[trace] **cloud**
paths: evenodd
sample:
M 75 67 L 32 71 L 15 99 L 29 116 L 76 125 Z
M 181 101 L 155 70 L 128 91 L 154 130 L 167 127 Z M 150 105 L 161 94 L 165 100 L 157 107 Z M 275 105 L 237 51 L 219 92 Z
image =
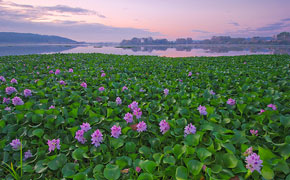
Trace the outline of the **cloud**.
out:
M 67 13 L 81 15 L 89 15 L 96 14 L 96 12 L 94 11 L 89 10 L 81 8 L 76 8 L 63 5 L 56 5 L 58 6 L 42 7 L 38 7 L 46 11 L 52 11 L 60 13 Z
M 90 10 L 77 7 L 72 7 L 64 5 L 48 6 L 36 6 L 21 4 L 17 4 L 12 2 L 6 1 L 5 2 L 0 0 L 0 7 L 3 12 L 4 10 L 9 14 L 5 16 L 7 17 L 10 14 L 21 14 L 25 17 L 29 16 L 32 21 L 34 16 L 37 20 L 38 19 L 42 16 L 50 16 L 54 17 L 68 15 L 95 15 L 101 18 L 106 18 L 106 16 L 98 12 Z M 59 14 L 54 14 L 57 13 Z
M 278 23 L 269 24 L 265 26 L 257 28 L 256 31 L 271 31 L 284 29 L 286 27 L 290 27 L 289 25 L 290 25 L 290 24 L 285 24 L 284 22 L 276 22 Z
M 208 34 L 206 33 L 211 33 L 211 32 L 200 30 L 192 30 L 192 32 L 201 33 Z
M 240 24 L 236 22 L 229 22 L 231 23 L 227 23 L 235 26 L 240 26 Z
M 130 28 L 124 28 L 108 26 L 101 24 L 97 23 L 91 24 L 86 23 L 77 21 L 65 21 L 43 22 L 34 22 L 22 20 L 14 21 L 5 19 L 0 16 L 0 32 L 14 32 L 33 33 L 49 35 L 56 35 L 65 37 L 70 38 L 74 40 L 80 41 L 95 42 L 105 42 L 103 41 L 119 42 L 124 39 L 130 39 L 133 37 L 159 37 L 163 35 L 158 32 L 152 32 L 148 30 L 144 29 Z
M 284 22 L 290 21 L 290 18 L 286 18 L 284 19 L 280 20 Z

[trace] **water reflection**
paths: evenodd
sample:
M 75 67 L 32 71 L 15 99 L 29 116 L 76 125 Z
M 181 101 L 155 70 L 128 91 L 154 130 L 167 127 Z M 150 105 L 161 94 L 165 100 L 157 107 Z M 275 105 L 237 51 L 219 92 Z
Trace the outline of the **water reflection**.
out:
M 149 55 L 175 57 L 202 56 L 232 56 L 239 55 L 262 54 L 290 54 L 290 45 L 278 46 L 252 45 L 211 45 L 199 44 L 187 46 L 146 46 L 124 47 L 102 46 L 86 45 L 34 45 L 12 46 L 0 46 L 0 56 L 15 55 L 39 54 L 62 53 L 98 53 L 128 55 Z
M 204 53 L 215 53 L 213 54 L 220 53 L 225 53 L 243 51 L 255 54 L 259 53 L 264 54 L 290 54 L 290 46 L 285 45 L 275 46 L 252 45 L 208 45 L 200 44 L 202 45 L 182 46 L 143 46 L 127 47 L 123 47 L 123 49 L 129 49 L 133 51 L 134 52 L 138 52 L 143 51 L 143 52 L 164 51 L 168 51 L 169 49 L 173 49 L 176 51 L 181 51 L 190 52 L 194 50 L 199 49 L 204 50 Z
M 18 46 L 0 46 L 0 56 L 17 55 L 23 55 L 34 54 L 38 54 L 55 53 L 60 52 L 78 47 L 79 46 L 73 45 L 33 45 L 20 45 Z

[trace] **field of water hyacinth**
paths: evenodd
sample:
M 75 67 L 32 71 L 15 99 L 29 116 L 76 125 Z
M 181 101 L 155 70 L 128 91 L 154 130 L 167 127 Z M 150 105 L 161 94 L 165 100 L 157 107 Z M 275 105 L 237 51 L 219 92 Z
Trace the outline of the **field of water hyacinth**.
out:
M 0 177 L 6 179 L 106 179 L 110 180 L 127 179 L 149 180 L 154 179 L 200 180 L 211 179 L 229 179 L 233 180 L 254 179 L 290 180 L 290 150 L 290 55 L 263 55 L 224 57 L 171 58 L 147 56 L 129 56 L 94 54 L 52 54 L 54 55 L 0 56 Z

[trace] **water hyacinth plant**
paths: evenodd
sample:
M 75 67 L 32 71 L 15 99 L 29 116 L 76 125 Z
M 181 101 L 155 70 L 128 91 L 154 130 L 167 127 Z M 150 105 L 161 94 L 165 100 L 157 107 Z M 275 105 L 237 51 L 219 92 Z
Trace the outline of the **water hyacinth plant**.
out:
M 127 56 L 96 54 L 51 54 L 44 55 L 10 56 L 0 57 L 0 166 L 0 179 L 12 179 L 19 176 L 23 179 L 138 179 L 223 179 L 271 179 L 284 180 L 289 178 L 289 146 L 290 142 L 289 129 L 289 89 L 288 85 L 289 63 L 289 55 L 261 55 L 230 57 L 173 58 L 150 56 Z M 16 91 L 5 92 L 7 87 L 13 87 Z M 105 91 L 99 91 L 99 87 L 104 87 Z M 17 84 L 10 81 L 17 78 Z M 21 162 L 24 172 L 21 174 Z M 32 92 L 25 93 L 25 88 Z M 107 76 L 100 76 L 106 72 Z M 15 173 L 11 170 L 13 166 Z

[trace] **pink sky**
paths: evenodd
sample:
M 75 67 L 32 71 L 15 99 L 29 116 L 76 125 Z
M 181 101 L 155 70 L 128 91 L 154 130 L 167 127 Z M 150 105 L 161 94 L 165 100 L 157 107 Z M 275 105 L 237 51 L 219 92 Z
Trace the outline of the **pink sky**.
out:
M 43 0 L 0 0 L 0 31 L 29 32 L 43 34 L 47 34 L 60 35 L 80 41 L 88 41 L 92 42 L 107 41 L 113 41 L 118 42 L 124 39 L 129 39 L 133 37 L 140 37 L 167 38 L 170 40 L 180 37 L 191 37 L 194 39 L 200 39 L 209 38 L 214 35 L 230 35 L 236 37 L 271 36 L 283 31 L 290 31 L 290 0 L 158 0 L 83 0 L 79 1 L 75 0 L 51 0 L 47 1 Z

